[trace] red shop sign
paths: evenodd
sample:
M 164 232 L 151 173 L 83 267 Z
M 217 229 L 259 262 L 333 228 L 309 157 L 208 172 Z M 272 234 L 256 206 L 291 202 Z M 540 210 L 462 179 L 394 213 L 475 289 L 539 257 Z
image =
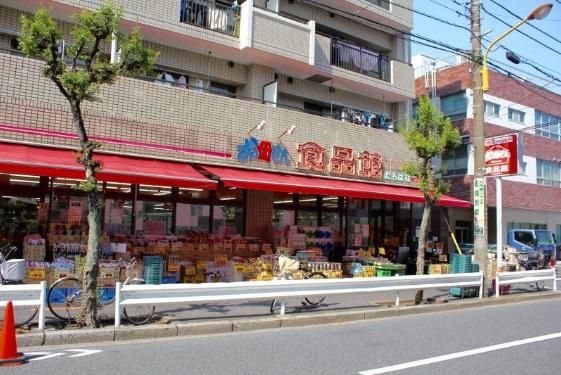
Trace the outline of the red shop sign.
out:
M 485 160 L 486 176 L 505 176 L 518 174 L 519 157 L 521 159 L 522 154 L 519 150 L 519 138 L 517 133 L 487 138 L 485 140 Z

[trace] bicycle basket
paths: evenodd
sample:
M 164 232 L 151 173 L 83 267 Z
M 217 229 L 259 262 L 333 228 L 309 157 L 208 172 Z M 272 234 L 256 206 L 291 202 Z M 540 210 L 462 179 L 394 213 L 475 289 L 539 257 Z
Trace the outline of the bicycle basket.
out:
M 279 271 L 281 274 L 286 273 L 293 273 L 299 270 L 299 260 L 290 258 L 290 257 L 285 256 L 281 255 L 278 258 L 278 267 Z

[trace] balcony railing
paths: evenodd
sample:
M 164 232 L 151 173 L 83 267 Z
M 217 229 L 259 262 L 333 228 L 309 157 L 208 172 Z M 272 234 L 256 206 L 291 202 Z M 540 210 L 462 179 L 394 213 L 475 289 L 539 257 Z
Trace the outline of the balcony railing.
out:
M 342 68 L 348 70 L 386 81 L 390 82 L 390 63 L 387 56 L 338 39 L 332 38 L 331 43 L 331 64 Z
M 229 6 L 218 4 L 211 0 L 182 0 L 180 14 L 180 22 L 189 24 L 227 34 L 235 36 L 239 36 L 239 6 Z
M 366 0 L 367 2 L 382 8 L 388 10 L 389 10 L 390 6 L 390 0 Z

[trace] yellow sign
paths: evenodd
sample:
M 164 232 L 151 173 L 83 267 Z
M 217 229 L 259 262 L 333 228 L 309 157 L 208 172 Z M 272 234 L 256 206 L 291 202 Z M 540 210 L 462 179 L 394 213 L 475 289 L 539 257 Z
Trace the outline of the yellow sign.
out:
M 206 270 L 207 266 L 207 265 L 206 261 L 197 261 L 196 266 L 197 269 L 200 270 Z
M 45 278 L 46 272 L 45 268 L 42 268 L 34 267 L 32 268 L 28 268 L 27 271 L 27 277 L 30 279 L 37 279 L 44 280 Z
M 196 270 L 195 266 L 191 265 L 187 265 L 185 269 L 185 274 L 188 275 L 194 275 L 196 274 Z

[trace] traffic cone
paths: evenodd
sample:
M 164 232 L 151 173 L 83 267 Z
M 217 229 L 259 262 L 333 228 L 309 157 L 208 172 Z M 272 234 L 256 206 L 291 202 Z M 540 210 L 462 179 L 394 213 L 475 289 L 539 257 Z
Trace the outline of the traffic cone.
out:
M 18 353 L 17 350 L 15 323 L 13 307 L 12 302 L 8 300 L 4 313 L 2 328 L 0 335 L 0 367 L 13 366 L 17 366 L 24 363 L 25 357 L 22 353 Z

